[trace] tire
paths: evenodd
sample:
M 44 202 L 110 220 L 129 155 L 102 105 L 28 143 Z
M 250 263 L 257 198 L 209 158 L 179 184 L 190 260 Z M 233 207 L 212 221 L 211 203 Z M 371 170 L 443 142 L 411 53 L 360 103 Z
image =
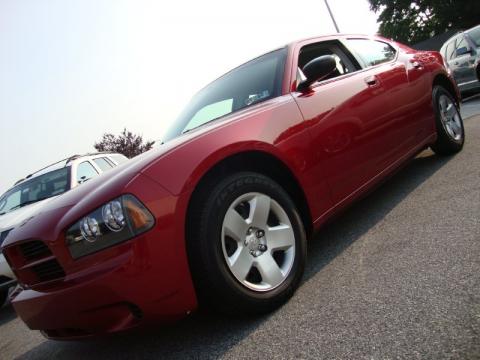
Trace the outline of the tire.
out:
M 463 121 L 456 102 L 450 93 L 444 88 L 440 86 L 435 86 L 432 93 L 436 127 L 437 131 L 437 141 L 430 147 L 437 155 L 452 155 L 462 150 L 464 144 L 465 136 Z
M 294 204 L 287 193 L 275 182 L 269 178 L 260 174 L 249 172 L 240 172 L 229 176 L 217 184 L 210 182 L 201 192 L 194 205 L 193 218 L 187 229 L 187 246 L 192 274 L 200 306 L 223 313 L 236 314 L 254 314 L 270 312 L 286 302 L 293 294 L 299 285 L 303 274 L 306 258 L 306 236 L 303 224 Z
M 6 290 L 0 290 L 0 307 L 2 307 L 4 305 L 7 298 L 8 297 L 9 289 L 4 289 Z

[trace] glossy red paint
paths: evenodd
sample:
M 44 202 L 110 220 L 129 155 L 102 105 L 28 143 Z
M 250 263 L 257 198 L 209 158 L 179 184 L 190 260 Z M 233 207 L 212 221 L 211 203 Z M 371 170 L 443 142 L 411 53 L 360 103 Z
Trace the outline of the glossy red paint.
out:
M 301 47 L 318 42 L 343 40 L 357 35 L 339 35 L 303 40 L 289 45 L 281 96 L 249 107 L 183 135 L 49 202 L 39 213 L 9 235 L 3 249 L 20 282 L 25 280 L 28 271 L 19 256 L 17 246 L 30 240 L 40 240 L 46 244 L 65 272 L 61 278 L 24 287 L 12 300 L 18 314 L 30 328 L 43 330 L 46 336 L 57 339 L 79 338 L 131 328 L 151 322 L 167 322 L 186 316 L 198 306 L 189 270 L 185 240 L 186 215 L 191 195 L 203 176 L 219 162 L 239 153 L 267 154 L 283 163 L 304 192 L 312 228 L 317 228 L 337 212 L 367 191 L 436 139 L 431 93 L 433 83 L 439 77 L 451 83 L 453 89 L 457 90 L 437 53 L 415 51 L 405 46 L 380 38 L 375 38 L 389 43 L 399 52 L 393 61 L 350 73 L 315 84 L 306 92 L 296 92 L 297 60 Z M 134 239 L 76 260 L 71 257 L 65 245 L 65 230 L 88 213 L 122 194 L 134 194 L 151 211 L 157 221 L 154 228 Z

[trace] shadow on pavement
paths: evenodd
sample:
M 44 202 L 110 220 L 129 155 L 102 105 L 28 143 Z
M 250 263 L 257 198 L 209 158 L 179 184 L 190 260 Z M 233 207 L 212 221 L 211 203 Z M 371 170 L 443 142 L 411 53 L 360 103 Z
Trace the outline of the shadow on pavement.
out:
M 46 341 L 22 355 L 21 359 L 53 358 L 84 359 L 127 359 L 136 358 L 140 359 L 153 358 L 216 358 L 225 354 L 269 319 L 270 315 L 252 318 L 228 318 L 204 314 L 200 312 L 181 322 L 170 326 L 115 335 L 111 337 L 83 342 L 64 342 Z M 425 151 L 415 159 L 396 175 L 370 195 L 356 204 L 322 229 L 309 244 L 308 262 L 304 282 L 316 275 L 323 268 L 380 221 L 407 196 L 448 162 L 450 158 L 437 157 L 429 151 Z
M 2 307 L 0 307 L 0 326 L 1 326 L 7 323 L 16 318 L 16 314 L 13 308 L 10 304 L 7 304 Z

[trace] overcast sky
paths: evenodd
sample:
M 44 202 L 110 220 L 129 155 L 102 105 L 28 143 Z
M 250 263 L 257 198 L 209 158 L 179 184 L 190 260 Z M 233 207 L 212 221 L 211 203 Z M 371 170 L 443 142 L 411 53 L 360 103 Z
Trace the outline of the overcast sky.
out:
M 71 155 L 94 151 L 92 144 L 106 132 L 119 133 L 124 127 L 151 140 L 160 139 L 165 128 L 176 116 L 196 91 L 231 68 L 267 51 L 299 38 L 336 32 L 322 0 L 285 1 L 247 0 L 236 1 L 214 0 L 193 1 L 103 0 L 0 0 L 0 194 L 8 189 L 15 181 L 44 166 Z M 377 30 L 376 15 L 369 11 L 368 0 L 329 0 L 341 32 L 374 34 Z

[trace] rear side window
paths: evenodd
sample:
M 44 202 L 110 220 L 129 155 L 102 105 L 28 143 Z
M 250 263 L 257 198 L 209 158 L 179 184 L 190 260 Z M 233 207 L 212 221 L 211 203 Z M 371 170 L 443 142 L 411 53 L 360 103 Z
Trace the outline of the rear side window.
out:
M 102 170 L 102 172 L 106 171 L 112 168 L 112 165 L 104 158 L 97 158 L 93 160 L 98 167 Z
M 80 163 L 77 169 L 77 183 L 80 184 L 98 175 L 98 173 L 92 164 L 91 164 L 87 161 Z
M 346 42 L 348 46 L 363 62 L 367 67 L 373 66 L 392 61 L 396 55 L 396 50 L 390 45 L 384 42 L 379 41 L 375 40 L 365 39 L 347 39 Z
M 116 162 L 117 165 L 119 165 L 129 160 L 127 157 L 121 154 L 112 154 L 108 156 L 110 157 L 109 158 Z

